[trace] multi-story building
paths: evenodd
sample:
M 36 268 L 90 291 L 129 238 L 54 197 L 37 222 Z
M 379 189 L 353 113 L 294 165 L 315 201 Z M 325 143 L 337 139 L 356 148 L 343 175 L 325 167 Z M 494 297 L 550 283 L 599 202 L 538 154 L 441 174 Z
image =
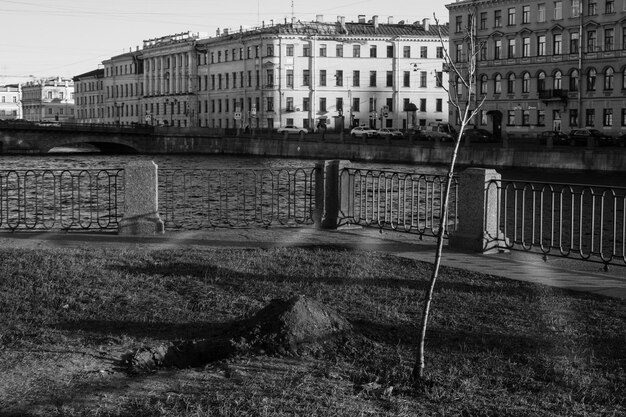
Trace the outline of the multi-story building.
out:
M 104 102 L 104 69 L 98 69 L 74 77 L 75 101 L 75 114 L 77 122 L 84 123 L 105 123 L 106 108 Z
M 481 49 L 478 55 L 477 98 L 485 97 L 484 105 L 476 123 L 493 131 L 496 135 L 511 136 L 532 134 L 547 130 L 568 130 L 580 127 L 593 127 L 613 135 L 626 129 L 626 0 L 552 0 L 548 1 L 512 0 L 461 0 L 446 6 L 450 12 L 450 49 L 453 61 L 462 62 L 467 55 L 466 35 L 468 22 L 473 22 Z M 450 88 L 456 88 L 456 80 L 450 75 Z M 450 121 L 458 120 L 458 114 L 450 114 Z
M 443 40 L 447 41 L 448 26 L 431 26 L 428 20 L 407 24 L 403 21 L 380 23 L 377 16 L 368 21 L 360 15 L 358 22 L 346 22 L 342 16 L 335 22 L 324 22 L 322 15 L 314 22 L 288 22 L 235 31 L 224 30 L 211 37 L 188 33 L 177 34 L 144 41 L 143 48 L 104 61 L 103 95 L 103 122 L 115 124 L 147 123 L 157 125 L 212 127 L 216 128 L 259 127 L 273 128 L 293 124 L 312 129 L 323 119 L 330 128 L 340 129 L 361 124 L 405 128 L 415 124 L 425 125 L 429 122 L 447 121 L 447 95 L 442 84 L 447 82 L 446 74 L 442 74 Z M 79 121 L 93 120 L 90 115 L 98 113 L 97 109 L 88 109 L 81 106 L 95 106 L 97 102 L 89 102 L 87 91 L 78 92 L 80 105 Z M 409 104 L 414 104 L 418 113 L 405 111 Z
M 21 89 L 19 84 L 12 84 L 10 85 L 0 86 L 0 120 L 15 119 L 22 118 L 21 103 Z
M 342 16 L 335 22 L 324 22 L 321 15 L 313 22 L 294 22 L 265 26 L 246 31 L 224 31 L 211 38 L 199 40 L 196 48 L 200 51 L 198 70 L 198 125 L 219 128 L 250 127 L 273 128 L 286 125 L 297 125 L 312 130 L 322 119 L 331 130 L 366 124 L 373 126 L 406 128 L 414 123 L 413 114 L 404 110 L 410 102 L 418 107 L 418 124 L 447 120 L 447 95 L 441 84 L 443 48 L 438 28 L 425 21 L 406 24 L 402 21 L 394 24 L 391 18 L 382 24 L 376 15 L 368 22 L 362 14 L 357 22 L 346 22 Z M 442 36 L 447 39 L 447 26 L 441 26 Z
M 61 78 L 50 78 L 42 80 L 28 82 L 22 85 L 22 100 L 23 118 L 27 120 L 36 122 L 43 121 L 49 121 L 74 122 L 74 85 L 72 80 Z
M 103 116 L 105 123 L 118 124 L 145 123 L 147 117 L 144 108 L 144 71 L 141 51 L 137 50 L 112 57 L 104 62 L 104 75 L 102 87 L 103 91 L 102 105 L 103 109 Z

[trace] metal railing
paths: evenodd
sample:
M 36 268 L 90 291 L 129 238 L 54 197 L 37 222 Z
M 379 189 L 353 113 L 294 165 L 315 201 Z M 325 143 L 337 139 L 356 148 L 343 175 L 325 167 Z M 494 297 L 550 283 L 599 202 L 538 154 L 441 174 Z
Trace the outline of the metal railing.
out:
M 226 170 L 159 170 L 159 207 L 166 229 L 195 229 L 221 227 L 271 226 L 277 224 L 284 226 L 293 226 L 313 223 L 313 212 L 315 204 L 315 168 L 292 169 Z
M 442 203 L 445 190 L 446 176 L 344 168 L 340 175 L 340 189 L 342 213 L 340 213 L 340 223 L 371 226 L 398 231 L 434 236 L 438 233 L 441 216 L 443 212 Z M 445 235 L 457 228 L 458 179 L 454 177 L 451 185 L 448 216 L 444 224 L 447 225 Z
M 124 188 L 123 169 L 105 169 L 101 170 L 0 170 L 0 230 L 86 230 L 90 229 L 105 230 L 116 230 L 122 215 Z
M 500 203 L 498 210 L 499 229 L 504 235 L 503 245 L 510 249 L 539 252 L 548 255 L 571 257 L 608 264 L 626 264 L 626 188 L 576 184 L 565 184 L 516 181 L 494 181 L 488 184 L 487 193 L 497 193 Z

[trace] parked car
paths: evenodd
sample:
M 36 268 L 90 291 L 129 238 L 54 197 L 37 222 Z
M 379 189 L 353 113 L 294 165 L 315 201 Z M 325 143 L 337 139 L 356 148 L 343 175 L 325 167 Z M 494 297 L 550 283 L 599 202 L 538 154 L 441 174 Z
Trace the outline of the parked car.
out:
M 438 139 L 443 142 L 452 142 L 456 136 L 456 131 L 450 124 L 446 123 L 438 123 L 425 126 L 420 126 L 420 136 L 428 140 L 433 140 Z
M 290 134 L 300 134 L 300 133 L 304 134 L 308 133 L 306 129 L 305 128 L 301 128 L 293 125 L 287 125 L 285 126 L 277 129 L 278 134 L 279 133 L 284 133 L 286 132 Z
M 606 146 L 613 145 L 615 142 L 614 138 L 596 129 L 583 128 L 581 129 L 575 129 L 570 132 L 568 136 L 568 140 L 569 144 L 573 146 L 575 145 L 586 146 L 588 142 L 588 139 L 592 139 L 594 146 Z
M 354 128 L 353 128 L 349 134 L 353 137 L 373 137 L 377 135 L 378 131 L 378 130 L 365 126 L 359 126 Z
M 400 130 L 392 128 L 382 128 L 377 131 L 377 136 L 382 137 L 380 138 L 397 137 L 401 137 L 404 135 L 403 134 Z
M 470 128 L 464 130 L 463 135 L 461 139 L 465 141 L 467 137 L 472 142 L 486 143 L 491 142 L 496 142 L 497 139 L 492 133 L 485 129 L 477 128 Z
M 559 131 L 545 131 L 540 133 L 539 140 L 540 144 L 544 145 L 547 144 L 548 138 L 552 138 L 553 145 L 568 145 L 568 135 L 563 132 Z
M 42 121 L 36 123 L 37 126 L 48 127 L 60 127 L 61 125 L 61 123 L 52 121 Z

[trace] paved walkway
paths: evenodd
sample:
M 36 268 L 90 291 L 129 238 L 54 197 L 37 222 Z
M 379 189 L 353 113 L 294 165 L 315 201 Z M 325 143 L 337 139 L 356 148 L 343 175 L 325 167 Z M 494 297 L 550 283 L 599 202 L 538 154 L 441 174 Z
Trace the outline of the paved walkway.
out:
M 301 228 L 237 229 L 221 229 L 198 231 L 169 232 L 163 235 L 146 237 L 122 236 L 111 234 L 75 232 L 69 233 L 41 232 L 0 233 L 0 247 L 21 247 L 28 248 L 51 247 L 112 247 L 161 248 L 186 246 L 207 247 L 258 247 L 262 248 L 328 246 L 386 252 L 398 256 L 429 262 L 434 262 L 435 241 L 431 237 L 420 241 L 417 236 L 404 233 L 357 227 L 344 228 L 334 231 L 321 231 L 306 227 Z M 611 266 L 608 272 L 603 271 L 603 264 L 551 257 L 544 261 L 540 255 L 513 251 L 509 253 L 486 255 L 451 250 L 445 247 L 442 265 L 485 273 L 512 279 L 539 283 L 556 287 L 626 299 L 626 267 Z

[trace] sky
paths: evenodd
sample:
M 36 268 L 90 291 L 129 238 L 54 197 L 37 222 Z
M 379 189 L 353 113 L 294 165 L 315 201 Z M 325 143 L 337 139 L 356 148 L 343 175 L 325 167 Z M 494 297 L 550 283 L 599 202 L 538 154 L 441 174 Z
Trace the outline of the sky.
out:
M 394 22 L 402 20 L 412 22 L 435 16 L 443 23 L 448 21 L 448 13 L 445 5 L 455 0 L 364 0 L 360 1 L 314 0 L 240 0 L 234 1 L 196 0 L 0 0 L 0 85 L 37 78 L 57 76 L 72 77 L 97 69 L 103 60 L 143 45 L 143 40 L 189 31 L 215 35 L 217 29 L 235 29 L 258 26 L 262 23 L 281 22 L 292 17 L 302 21 L 314 21 L 317 15 L 323 15 L 324 21 L 333 22 L 343 15 L 347 22 L 358 20 L 358 15 L 365 15 L 368 20 L 378 14 L 380 22 L 387 22 L 388 16 L 393 16 Z

